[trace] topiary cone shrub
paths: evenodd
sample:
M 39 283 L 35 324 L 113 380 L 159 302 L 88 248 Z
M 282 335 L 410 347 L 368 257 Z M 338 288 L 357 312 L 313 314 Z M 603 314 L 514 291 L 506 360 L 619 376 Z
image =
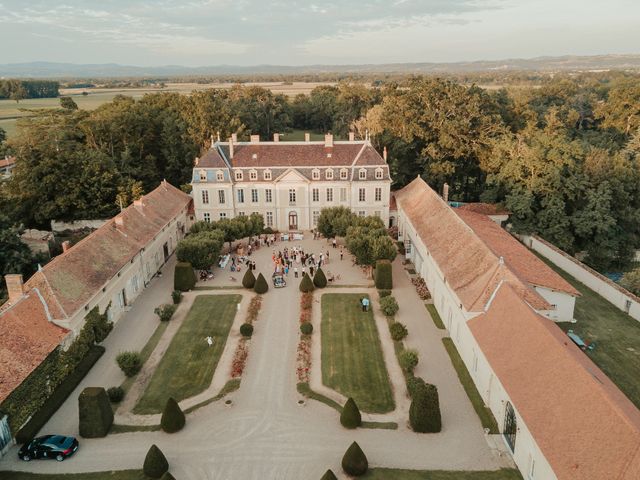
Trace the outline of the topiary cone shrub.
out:
M 255 292 L 259 294 L 263 294 L 267 292 L 269 287 L 267 282 L 262 273 L 260 273 L 257 278 L 255 283 L 254 290 Z
M 105 437 L 108 433 L 114 418 L 112 409 L 109 398 L 104 388 L 100 387 L 88 387 L 83 390 L 78 398 L 79 406 L 79 434 L 84 438 L 94 438 Z
M 361 424 L 361 414 L 358 407 L 354 400 L 350 397 L 346 402 L 341 413 L 340 420 L 341 424 L 346 428 L 353 429 L 359 427 Z
M 251 337 L 253 333 L 254 329 L 253 325 L 249 323 L 243 323 L 240 328 L 240 332 L 243 337 Z
M 303 322 L 300 326 L 300 330 L 303 335 L 311 335 L 313 331 L 313 325 L 309 322 Z
M 175 480 L 175 478 L 172 474 L 167 471 L 162 476 L 160 480 Z
M 322 269 L 319 267 L 315 273 L 314 277 L 313 278 L 313 283 L 315 287 L 320 288 L 325 288 L 327 284 L 327 280 L 325 275 Z
M 436 433 L 441 431 L 441 414 L 439 406 L 439 398 L 437 389 L 434 385 L 426 384 L 425 385 L 416 387 L 413 393 L 409 414 L 409 420 L 411 428 L 416 432 L 421 433 Z
M 375 277 L 374 279 L 376 288 L 380 290 L 390 290 L 393 288 L 392 273 L 392 263 L 388 260 L 377 260 L 375 268 Z
M 325 473 L 321 478 L 321 480 L 337 480 L 337 478 L 330 468 Z
M 256 281 L 256 279 L 251 269 L 247 269 L 243 277 L 242 284 L 244 288 L 250 289 L 254 288 Z
M 299 288 L 301 292 L 306 293 L 312 292 L 314 289 L 314 285 L 309 276 L 305 273 L 302 278 Z
M 168 433 L 174 433 L 182 429 L 185 424 L 185 416 L 176 400 L 170 397 L 167 401 L 161 417 L 161 426 L 162 430 Z
M 368 471 L 368 461 L 364 453 L 357 443 L 354 441 L 344 454 L 342 461 L 342 469 L 349 475 L 356 476 L 362 476 Z
M 196 276 L 193 268 L 191 264 L 187 262 L 178 262 L 175 267 L 174 274 L 174 290 L 185 291 L 191 290 L 195 287 L 196 281 Z
M 154 479 L 159 479 L 168 471 L 169 465 L 164 455 L 158 447 L 154 443 L 150 448 L 145 458 L 143 466 L 143 473 L 147 476 Z

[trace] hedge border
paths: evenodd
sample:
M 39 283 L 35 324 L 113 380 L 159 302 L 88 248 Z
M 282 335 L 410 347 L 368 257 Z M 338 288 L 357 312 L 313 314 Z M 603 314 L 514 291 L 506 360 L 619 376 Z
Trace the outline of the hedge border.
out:
M 44 426 L 67 399 L 80 383 L 98 360 L 105 353 L 105 347 L 98 345 L 93 345 L 85 356 L 76 367 L 56 388 L 46 401 L 18 432 L 15 436 L 17 443 L 25 443 L 31 440 Z

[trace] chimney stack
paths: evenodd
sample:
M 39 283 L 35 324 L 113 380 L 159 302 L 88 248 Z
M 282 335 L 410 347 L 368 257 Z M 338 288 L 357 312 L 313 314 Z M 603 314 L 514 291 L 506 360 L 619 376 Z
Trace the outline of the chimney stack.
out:
M 115 222 L 116 226 L 122 227 L 124 224 L 124 220 L 122 216 L 120 215 L 119 215 L 115 217 Z
M 237 133 L 232 133 L 232 136 L 231 137 L 233 142 L 236 143 L 238 142 L 237 135 Z
M 258 135 L 250 135 L 250 139 L 251 143 L 259 143 L 260 141 L 260 136 Z
M 446 202 L 448 202 L 449 191 L 449 187 L 448 183 L 445 183 L 443 187 L 443 200 Z
M 67 240 L 63 242 L 62 241 L 62 245 L 61 243 L 63 253 L 67 252 L 70 248 L 71 247 L 70 243 L 71 242 Z
M 325 133 L 325 147 L 333 147 L 333 136 L 331 133 L 327 133 L 326 135 Z
M 9 302 L 13 304 L 21 298 L 22 298 L 24 294 L 23 277 L 21 274 L 8 274 L 4 276 L 6 284 L 9 298 Z
M 306 132 L 305 132 L 304 136 L 305 140 L 305 142 L 310 142 L 310 133 Z
M 386 145 L 383 149 L 383 158 L 386 164 L 388 155 L 387 149 Z
M 355 132 L 351 131 L 349 133 L 349 141 L 351 142 L 355 141 Z
M 274 133 L 273 136 L 273 140 L 274 142 L 278 142 L 280 141 L 280 137 L 279 133 Z
M 140 207 L 140 208 L 144 206 L 142 198 L 141 198 L 134 200 L 134 202 L 133 203 L 135 207 Z
M 195 157 L 194 164 L 196 166 L 198 166 L 199 162 L 199 157 Z
M 233 134 L 231 138 L 229 140 L 229 151 L 230 159 L 233 159 L 234 155 L 234 145 L 235 141 L 234 138 L 235 134 Z

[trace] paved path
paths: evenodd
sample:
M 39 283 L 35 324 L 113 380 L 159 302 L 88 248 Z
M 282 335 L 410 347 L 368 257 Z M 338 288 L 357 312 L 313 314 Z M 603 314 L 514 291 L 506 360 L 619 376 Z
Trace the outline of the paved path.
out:
M 110 435 L 103 439 L 81 440 L 81 448 L 75 457 L 62 463 L 41 461 L 26 463 L 18 462 L 14 449 L 0 463 L 0 469 L 46 472 L 77 472 L 132 468 L 139 468 L 150 445 L 156 443 L 167 456 L 174 476 L 182 480 L 318 479 L 328 467 L 340 474 L 340 459 L 353 439 L 359 442 L 373 466 L 424 469 L 490 470 L 500 468 L 503 462 L 488 447 L 478 420 L 467 414 L 471 408 L 461 387 L 444 388 L 439 384 L 444 402 L 444 431 L 438 435 L 419 435 L 402 429 L 397 431 L 360 429 L 348 432 L 339 425 L 337 412 L 313 400 L 302 406 L 297 405 L 298 396 L 295 389 L 295 353 L 298 337 L 299 293 L 296 281 L 289 277 L 290 286 L 266 293 L 251 345 L 248 362 L 240 390 L 232 394 L 233 406 L 217 402 L 189 414 L 185 430 L 172 435 L 161 432 L 151 432 Z M 73 415 L 77 397 L 75 393 L 47 426 L 47 430 L 73 433 L 77 428 L 77 414 Z M 433 336 L 425 308 L 406 308 L 416 319 L 408 328 L 417 344 L 422 334 Z M 116 383 L 105 359 L 100 361 L 83 384 Z M 127 338 L 133 317 L 115 327 L 107 347 L 117 351 Z M 431 352 L 417 373 L 437 382 L 435 368 L 437 356 Z M 397 293 L 402 310 L 414 293 L 404 286 L 396 267 Z M 270 273 L 270 250 L 262 249 L 255 255 L 259 271 Z M 343 266 L 332 260 L 331 268 L 337 272 L 350 269 L 350 261 L 345 257 Z M 442 373 L 445 384 L 458 384 L 451 369 Z M 442 349 L 436 335 L 435 339 L 425 338 L 429 349 Z M 305 248 L 321 243 L 307 240 L 302 243 Z M 144 295 L 155 298 L 152 289 Z

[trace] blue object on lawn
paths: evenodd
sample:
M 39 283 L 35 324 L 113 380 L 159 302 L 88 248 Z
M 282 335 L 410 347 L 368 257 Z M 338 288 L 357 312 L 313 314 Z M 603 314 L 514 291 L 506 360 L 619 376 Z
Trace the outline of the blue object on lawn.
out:
M 567 334 L 574 343 L 578 346 L 583 349 L 587 348 L 587 344 L 581 339 L 581 337 L 574 333 L 573 330 L 568 330 Z

